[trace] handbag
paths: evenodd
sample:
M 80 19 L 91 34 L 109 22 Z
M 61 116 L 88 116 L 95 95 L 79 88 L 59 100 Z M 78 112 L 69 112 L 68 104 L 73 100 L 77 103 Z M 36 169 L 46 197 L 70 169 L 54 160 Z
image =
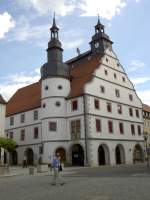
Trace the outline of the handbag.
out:
M 62 171 L 62 167 L 60 163 L 59 167 L 59 171 Z

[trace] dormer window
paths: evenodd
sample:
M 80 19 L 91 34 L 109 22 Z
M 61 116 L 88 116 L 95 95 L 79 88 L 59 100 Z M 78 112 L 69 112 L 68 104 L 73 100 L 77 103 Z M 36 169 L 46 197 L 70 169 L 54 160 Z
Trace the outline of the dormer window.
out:
M 38 110 L 34 110 L 33 115 L 34 120 L 38 120 Z
M 23 123 L 25 122 L 25 114 L 21 114 L 20 118 L 20 122 Z
M 11 126 L 14 125 L 14 117 L 12 117 L 14 116 L 10 117 L 10 124 Z

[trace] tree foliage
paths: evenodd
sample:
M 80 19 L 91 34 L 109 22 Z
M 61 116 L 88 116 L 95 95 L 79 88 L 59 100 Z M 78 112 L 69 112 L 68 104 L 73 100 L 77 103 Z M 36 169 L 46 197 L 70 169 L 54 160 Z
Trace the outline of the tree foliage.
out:
M 18 146 L 16 142 L 13 140 L 9 138 L 6 138 L 0 137 L 0 147 L 1 147 L 10 152 L 14 151 L 17 147 Z

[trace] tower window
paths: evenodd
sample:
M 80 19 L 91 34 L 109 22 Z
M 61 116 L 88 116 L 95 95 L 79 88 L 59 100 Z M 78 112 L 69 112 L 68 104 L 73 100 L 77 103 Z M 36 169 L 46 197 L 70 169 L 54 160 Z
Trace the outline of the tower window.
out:
M 106 62 L 109 62 L 108 58 L 106 58 Z
M 59 84 L 58 89 L 61 90 L 62 88 L 61 84 L 60 86 Z
M 57 129 L 57 123 L 55 122 L 49 122 L 49 131 L 56 131 Z
M 120 66 L 118 62 L 117 64 L 118 68 Z
M 45 86 L 45 90 L 48 90 L 50 88 L 47 86 Z
M 58 107 L 60 107 L 61 103 L 58 101 L 54 104 Z

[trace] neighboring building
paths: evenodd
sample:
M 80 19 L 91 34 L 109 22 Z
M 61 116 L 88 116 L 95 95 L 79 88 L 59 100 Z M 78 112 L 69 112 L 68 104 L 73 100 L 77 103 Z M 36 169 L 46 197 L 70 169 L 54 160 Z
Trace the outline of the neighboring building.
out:
M 4 137 L 5 135 L 4 130 L 5 132 L 5 117 L 6 103 L 2 96 L 0 94 L 0 137 Z M 4 150 L 0 148 L 0 162 L 3 162 Z
M 150 149 L 150 106 L 145 104 L 143 104 L 143 112 L 144 126 L 144 136 L 146 136 L 145 139 L 146 139 L 145 142 L 145 146 L 146 148 L 146 144 L 149 149 Z M 150 154 L 150 150 L 149 151 L 149 156 Z
M 49 156 L 56 152 L 60 152 L 62 161 L 76 165 L 83 165 L 87 164 L 93 166 L 108 164 L 112 165 L 125 163 L 130 164 L 134 162 L 144 161 L 143 146 L 143 126 L 142 105 L 141 101 L 137 95 L 132 83 L 131 83 L 112 48 L 113 43 L 105 32 L 104 28 L 99 19 L 95 28 L 95 32 L 90 43 L 90 50 L 64 63 L 62 54 L 63 50 L 60 42 L 58 38 L 58 27 L 56 26 L 55 19 L 53 19 L 53 25 L 51 28 L 51 38 L 48 44 L 47 55 L 47 62 L 41 68 L 41 80 L 38 82 L 18 90 L 9 101 L 7 105 L 7 111 L 6 130 L 10 137 L 14 139 L 19 144 L 19 148 L 12 154 L 12 164 L 22 163 L 24 155 L 26 155 L 28 164 L 34 164 L 38 162 L 38 159 L 42 157 L 43 163 L 49 163 Z

